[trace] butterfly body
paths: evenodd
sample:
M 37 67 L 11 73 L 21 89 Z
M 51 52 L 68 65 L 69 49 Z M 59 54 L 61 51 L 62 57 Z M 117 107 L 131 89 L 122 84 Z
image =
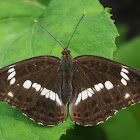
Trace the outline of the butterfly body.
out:
M 62 93 L 61 91 L 62 95 L 62 98 L 63 102 L 65 105 L 69 102 L 72 95 L 72 86 L 73 70 L 73 59 L 70 53 L 70 52 L 71 51 L 66 48 L 64 48 L 64 50 L 62 52 L 61 66 L 62 76 Z

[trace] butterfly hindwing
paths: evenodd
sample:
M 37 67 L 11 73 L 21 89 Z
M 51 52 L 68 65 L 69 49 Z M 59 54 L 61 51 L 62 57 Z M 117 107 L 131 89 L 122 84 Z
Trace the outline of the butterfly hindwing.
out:
M 22 109 L 22 112 L 28 116 L 30 118 L 36 121 L 37 123 L 42 124 L 48 126 L 58 125 L 59 124 L 65 121 L 67 116 L 67 107 L 64 105 L 63 104 L 61 105 L 48 98 L 47 98 L 44 96 L 40 96 L 39 99 L 34 107 L 30 109 Z
M 77 122 L 81 125 L 95 125 L 99 123 L 100 122 L 104 121 L 111 116 L 118 110 L 124 108 L 140 101 L 140 73 L 139 71 L 119 63 L 103 58 L 95 56 L 82 56 L 74 58 L 75 63 L 74 68 L 74 72 L 73 89 L 73 96 L 71 100 L 70 107 L 70 115 L 73 121 Z

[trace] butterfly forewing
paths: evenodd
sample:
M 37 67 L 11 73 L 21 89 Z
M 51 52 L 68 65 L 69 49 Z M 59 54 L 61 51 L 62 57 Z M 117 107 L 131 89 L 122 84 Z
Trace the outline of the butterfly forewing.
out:
M 5 101 L 9 104 L 16 107 L 21 108 L 22 108 L 24 113 L 31 118 L 32 118 L 38 122 L 49 125 L 54 125 L 64 121 L 67 115 L 67 110 L 66 106 L 64 106 L 61 100 L 61 93 L 60 95 L 61 87 L 61 82 L 60 63 L 60 59 L 55 57 L 49 56 L 40 56 L 42 57 L 37 57 L 25 60 L 3 68 L 0 72 L 0 99 L 1 101 Z M 45 105 L 41 107 L 40 106 L 40 105 Z M 58 118 L 54 121 L 53 119 Z
M 140 101 L 140 72 L 134 69 L 119 63 L 103 58 L 95 56 L 82 56 L 74 58 L 74 64 L 73 95 L 70 105 L 70 113 L 72 120 L 80 124 L 81 125 L 94 125 L 106 120 L 107 118 L 111 116 L 118 110 L 131 105 Z

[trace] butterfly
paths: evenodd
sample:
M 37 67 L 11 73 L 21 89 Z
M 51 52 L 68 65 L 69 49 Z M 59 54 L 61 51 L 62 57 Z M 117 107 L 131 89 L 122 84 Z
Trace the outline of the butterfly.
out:
M 89 125 L 95 125 L 105 121 L 111 116 L 113 116 L 116 111 L 129 106 L 136 103 L 140 101 L 140 71 L 137 70 L 130 67 L 114 61 L 104 58 L 98 56 L 88 55 L 84 55 L 73 58 L 70 51 L 67 46 L 63 48 L 62 55 L 62 59 L 52 56 L 43 56 L 35 57 L 25 60 L 18 62 L 0 69 L 0 100 L 6 102 L 11 105 L 21 109 L 22 112 L 30 118 L 36 121 L 37 123 L 49 126 L 57 125 L 65 121 L 67 117 L 68 106 L 69 104 L 69 111 L 71 119 L 78 124 L 86 126 Z M 76 27 L 72 36 L 68 44 L 68 46 L 80 22 L 86 13 L 84 13 Z M 43 28 L 61 45 L 62 45 L 59 41 L 54 38 L 45 28 L 36 21 L 42 28 Z

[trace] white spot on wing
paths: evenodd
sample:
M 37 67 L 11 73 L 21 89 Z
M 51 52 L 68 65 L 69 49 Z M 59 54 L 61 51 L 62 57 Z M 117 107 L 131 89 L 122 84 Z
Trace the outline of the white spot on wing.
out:
M 59 98 L 58 94 L 56 94 L 56 100 L 57 104 L 61 106 L 62 104 L 61 100 Z
M 101 121 L 96 124 L 98 125 L 102 123 L 104 123 L 104 121 Z
M 109 81 L 106 81 L 105 84 L 106 89 L 110 90 L 111 89 L 113 88 L 113 84 Z
M 41 85 L 36 83 L 33 83 L 32 87 L 36 89 L 36 91 L 39 91 L 41 89 Z
M 127 80 L 129 80 L 129 78 L 125 73 L 121 71 L 120 73 L 123 78 Z
M 94 93 L 94 91 L 90 88 L 87 89 L 78 94 L 77 100 L 76 101 L 74 105 L 78 105 L 80 103 L 81 99 L 84 100 L 88 98 L 88 97 L 92 97 L 92 96 Z
M 10 80 L 10 85 L 14 84 L 16 80 L 17 79 L 13 78 Z
M 93 87 L 98 91 L 100 91 L 101 90 L 98 84 L 97 84 Z
M 45 95 L 50 91 L 48 90 L 45 88 L 44 88 L 41 93 L 41 95 Z
M 101 83 L 99 83 L 98 85 L 102 90 L 104 87 L 105 86 Z
M 126 73 L 130 73 L 129 72 L 127 69 L 123 68 L 122 67 L 121 71 Z
M 110 116 L 106 118 L 106 121 L 110 118 L 113 116 Z
M 121 82 L 122 84 L 126 86 L 127 85 L 127 81 L 123 78 L 122 77 Z
M 130 94 L 128 93 L 125 94 L 125 99 L 129 98 L 130 96 Z
M 30 120 L 35 121 L 33 118 L 29 118 Z
M 35 88 L 36 88 L 37 84 L 38 83 L 33 83 L 32 87 Z
M 44 96 L 47 98 L 49 98 L 50 93 L 49 92 Z
M 82 100 L 84 100 L 88 98 L 87 91 L 85 90 L 83 91 L 82 92 Z
M 13 78 L 15 76 L 16 72 L 14 71 L 8 76 L 7 80 L 9 80 Z
M 129 68 L 126 66 L 122 65 L 123 68 Z
M 13 97 L 13 93 L 12 92 L 8 92 L 8 96 Z
M 15 66 L 16 65 L 12 65 L 10 66 L 8 67 L 10 68 Z
M 44 88 L 41 93 L 42 96 L 44 96 L 44 94 L 46 98 L 50 98 L 51 100 L 56 101 L 58 105 L 62 105 L 61 100 L 59 98 L 58 94 L 57 94 L 54 92 L 45 88 Z
M 50 99 L 55 101 L 55 93 L 52 91 L 50 91 Z
M 90 88 L 86 89 L 91 93 L 94 94 L 94 91 Z
M 78 104 L 81 100 L 81 93 L 79 93 L 78 96 L 77 101 L 76 99 L 75 105 L 79 105 Z
M 38 123 L 39 125 L 43 125 L 43 123 L 39 122 Z
M 24 113 L 22 113 L 23 115 L 27 117 L 28 116 Z
M 29 89 L 31 86 L 32 82 L 30 80 L 26 80 L 23 84 L 23 87 L 27 89 Z
M 41 87 L 40 83 L 39 85 L 38 83 L 35 89 L 37 90 L 35 91 L 39 91 Z
M 8 71 L 8 73 L 10 73 L 16 70 L 14 68 L 10 68 Z
M 87 88 L 87 93 L 90 98 L 92 95 L 93 94 L 89 91 L 88 90 Z
M 104 88 L 104 85 L 101 83 L 99 83 L 95 85 L 94 88 L 98 91 L 99 91 Z

